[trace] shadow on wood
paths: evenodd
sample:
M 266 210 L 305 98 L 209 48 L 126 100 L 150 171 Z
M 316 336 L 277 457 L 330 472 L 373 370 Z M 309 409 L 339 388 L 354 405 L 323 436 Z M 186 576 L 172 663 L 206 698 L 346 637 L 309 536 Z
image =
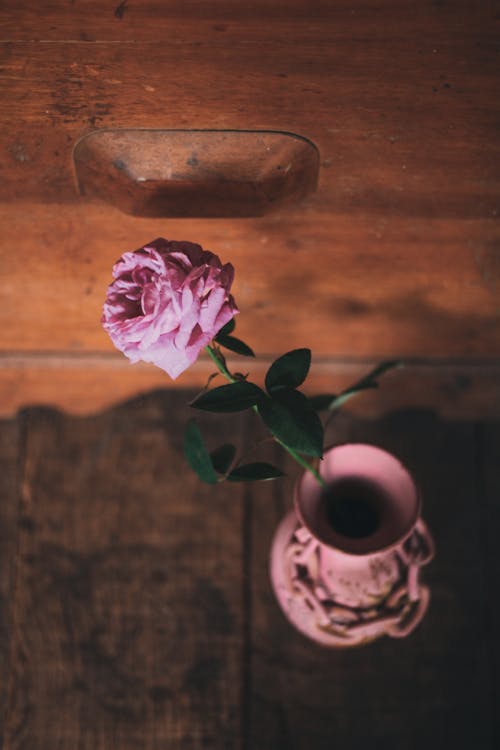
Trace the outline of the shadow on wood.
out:
M 499 588 L 494 542 L 499 531 L 497 466 L 500 433 L 495 425 L 442 421 L 430 412 L 401 411 L 375 421 L 339 414 L 327 441 L 361 440 L 376 443 L 401 457 L 416 476 L 424 495 L 424 512 L 437 541 L 437 558 L 424 572 L 433 594 L 430 611 L 418 630 L 406 641 L 383 640 L 368 647 L 342 652 L 321 649 L 290 629 L 273 597 L 268 579 L 268 551 L 276 525 L 290 505 L 291 487 L 297 469 L 285 462 L 289 477 L 275 483 L 206 487 L 185 467 L 181 441 L 189 393 L 158 391 L 91 418 L 78 419 L 50 409 L 31 409 L 0 425 L 3 494 L 0 556 L 2 596 L 8 605 L 1 636 L 0 685 L 8 685 L 4 750 L 71 750 L 75 747 L 199 750 L 204 749 L 301 750 L 331 748 L 332 741 L 351 750 L 361 750 L 366 744 L 415 750 L 446 747 L 495 749 L 497 737 L 498 607 L 492 593 Z M 205 414 L 202 428 L 211 447 L 225 440 L 249 444 L 261 433 L 250 415 L 233 415 L 223 419 Z

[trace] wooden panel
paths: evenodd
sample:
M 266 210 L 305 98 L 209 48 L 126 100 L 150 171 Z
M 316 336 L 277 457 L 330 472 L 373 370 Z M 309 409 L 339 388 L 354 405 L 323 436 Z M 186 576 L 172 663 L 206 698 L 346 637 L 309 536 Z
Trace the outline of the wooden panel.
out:
M 18 434 L 18 424 L 16 420 L 7 421 L 1 420 L 0 425 L 0 747 L 2 746 L 3 728 L 7 690 L 9 642 L 12 596 L 17 543 L 17 521 L 19 441 Z
M 14 413 L 24 405 L 49 405 L 56 402 L 71 413 L 83 415 L 113 405 L 138 393 L 145 393 L 153 389 L 164 389 L 171 384 L 165 373 L 154 366 L 141 363 L 131 366 L 121 354 L 71 355 L 56 354 L 43 356 L 28 353 L 8 355 L 0 360 L 0 414 L 7 415 Z M 500 419 L 500 365 L 484 362 L 473 365 L 464 362 L 451 365 L 445 362 L 427 363 L 410 361 L 406 366 L 384 376 L 378 389 L 361 393 L 346 405 L 347 411 L 360 415 L 378 415 L 402 407 L 421 407 L 452 418 L 482 418 L 489 421 Z M 338 392 L 357 381 L 374 367 L 375 360 L 341 360 L 337 358 L 315 358 L 304 390 L 310 394 Z M 215 371 L 211 360 L 203 356 L 175 382 L 178 387 L 201 387 Z M 228 358 L 232 371 L 249 371 L 253 381 L 263 386 L 266 372 L 271 362 L 267 356 L 255 361 Z M 180 406 L 184 398 L 181 391 L 177 397 Z M 224 383 L 220 375 L 213 385 Z
M 148 41 L 161 38 L 170 43 L 216 42 L 227 43 L 227 38 L 248 42 L 254 38 L 271 40 L 284 44 L 314 40 L 318 34 L 325 34 L 325 21 L 331 25 L 332 41 L 337 41 L 358 26 L 366 28 L 373 39 L 391 39 L 399 32 L 416 34 L 418 39 L 423 33 L 440 36 L 441 22 L 446 21 L 449 32 L 453 34 L 484 32 L 484 18 L 494 18 L 496 6 L 494 0 L 485 0 L 473 10 L 462 0 L 455 3 L 453 12 L 445 5 L 432 5 L 426 2 L 403 9 L 395 0 L 386 0 L 383 6 L 376 0 L 367 0 L 359 7 L 340 0 L 312 0 L 307 5 L 301 0 L 254 0 L 249 4 L 236 4 L 229 0 L 142 0 L 112 4 L 104 12 L 100 0 L 88 0 L 66 4 L 56 0 L 47 0 L 42 9 L 36 0 L 22 0 L 22 15 L 15 0 L 4 0 L 0 14 L 5 39 L 31 41 L 70 39 L 82 42 L 135 40 Z M 277 24 L 284 24 L 289 34 L 276 35 Z M 388 11 L 381 24 L 383 8 Z
M 74 420 L 52 410 L 29 410 L 23 416 L 25 440 L 21 531 L 15 596 L 5 750 L 75 750 L 93 750 L 233 748 L 239 746 L 242 644 L 241 553 L 240 539 L 242 515 L 241 492 L 235 485 L 214 492 L 199 483 L 180 457 L 185 410 L 166 394 L 133 402 L 123 408 L 90 420 Z M 239 433 L 238 418 L 231 425 Z M 222 437 L 219 423 L 216 440 Z
M 411 356 L 444 357 L 496 357 L 500 354 L 496 294 L 497 252 L 478 256 L 494 239 L 496 230 L 491 223 L 427 221 L 413 222 L 395 220 L 374 247 L 374 223 L 366 217 L 355 221 L 352 217 L 315 219 L 310 239 L 307 234 L 309 223 L 302 218 L 292 218 L 284 224 L 275 218 L 223 222 L 219 220 L 161 220 L 133 218 L 112 209 L 44 207 L 25 204 L 15 204 L 3 209 L 0 225 L 4 228 L 3 303 L 0 313 L 0 344 L 3 351 L 115 351 L 99 323 L 106 287 L 110 283 L 112 265 L 120 254 L 158 236 L 179 239 L 194 239 L 234 264 L 237 270 L 234 293 L 241 310 L 237 328 L 257 352 L 269 354 L 282 352 L 284 347 L 310 345 L 317 356 L 360 357 Z M 478 243 L 478 251 L 470 246 L 472 236 Z
M 385 746 L 413 750 L 443 748 L 495 750 L 498 745 L 498 608 L 494 593 L 498 587 L 496 540 L 500 531 L 498 512 L 498 426 L 443 422 L 428 412 L 406 411 L 375 421 L 339 414 L 327 440 L 368 440 L 395 452 L 407 463 L 423 490 L 425 515 L 437 540 L 437 557 L 424 572 L 433 594 L 429 615 L 410 638 L 403 641 L 386 640 L 349 652 L 323 650 L 292 631 L 274 600 L 268 580 L 268 550 L 275 527 L 290 506 L 295 464 L 283 482 L 208 488 L 191 476 L 180 457 L 181 429 L 187 415 L 180 405 L 189 395 L 177 392 L 140 398 L 93 418 L 75 419 L 50 409 L 26 410 L 18 419 L 23 439 L 16 441 L 16 422 L 0 422 L 0 480 L 12 499 L 17 495 L 17 461 L 22 459 L 20 539 L 9 536 L 8 550 L 0 545 L 0 572 L 7 556 L 18 563 L 16 585 L 9 595 L 14 611 L 8 681 L 5 750 L 110 750 L 147 749 L 300 750 L 310 748 Z M 234 415 L 222 420 L 210 415 L 203 420 L 209 442 L 229 439 L 251 442 L 256 431 L 252 414 L 247 422 Z M 6 506 L 12 526 L 15 503 L 0 506 L 3 527 Z
M 318 356 L 348 358 L 400 356 L 498 361 L 500 355 L 499 314 L 500 267 L 498 249 L 498 76 L 497 17 L 494 2 L 421 3 L 411 8 L 391 0 L 350 3 L 323 0 L 234 3 L 223 0 L 146 0 L 103 7 L 98 1 L 40 3 L 9 0 L 0 8 L 0 167 L 0 215 L 4 301 L 0 313 L 0 352 L 60 352 L 84 354 L 113 351 L 98 322 L 112 263 L 121 253 L 159 236 L 197 241 L 237 266 L 235 295 L 242 312 L 239 328 L 258 350 L 270 356 L 293 346 L 310 345 Z M 72 147 L 85 133 L 105 128 L 258 129 L 290 131 L 312 139 L 322 157 L 318 191 L 298 206 L 255 219 L 138 219 L 103 204 L 85 202 L 75 187 Z M 15 393 L 7 408 L 38 398 L 36 388 Z M 96 409 L 110 390 L 107 378 L 95 400 Z M 61 388 L 54 381 L 51 399 L 58 404 Z M 50 380 L 41 389 L 50 392 Z
M 424 516 L 429 522 L 437 543 L 437 557 L 423 573 L 433 596 L 427 617 L 411 637 L 401 642 L 385 639 L 365 648 L 335 651 L 319 648 L 291 629 L 274 600 L 268 580 L 268 553 L 273 532 L 290 503 L 291 487 L 282 484 L 263 489 L 254 495 L 252 590 L 252 684 L 253 698 L 250 747 L 256 750 L 331 748 L 333 744 L 353 750 L 370 747 L 394 747 L 410 750 L 445 747 L 494 749 L 492 732 L 498 707 L 490 700 L 497 680 L 490 667 L 494 643 L 487 637 L 485 603 L 490 590 L 485 583 L 486 564 L 482 554 L 482 510 L 479 501 L 475 428 L 467 423 L 449 425 L 424 412 L 403 412 L 376 423 L 340 419 L 332 436 L 336 440 L 359 440 L 373 442 L 397 453 L 414 472 L 424 495 Z M 497 518 L 494 533 L 499 533 Z
M 9 107 L 2 108 L 0 121 L 8 126 L 2 133 L 5 173 L 0 194 L 4 200 L 76 201 L 71 165 L 71 148 L 78 138 L 96 127 L 226 128 L 285 130 L 304 135 L 316 143 L 323 157 L 323 181 L 314 207 L 327 214 L 347 212 L 431 218 L 488 218 L 497 210 L 498 178 L 494 165 L 499 146 L 495 136 L 497 59 L 494 50 L 495 20 L 487 7 L 481 14 L 482 26 L 480 39 L 466 25 L 458 31 L 447 24 L 450 8 L 438 19 L 427 5 L 426 32 L 417 35 L 417 48 L 409 43 L 404 33 L 380 36 L 369 19 L 361 17 L 344 26 L 332 44 L 332 18 L 327 18 L 311 40 L 288 39 L 285 19 L 277 17 L 265 32 L 247 30 L 247 40 L 232 39 L 229 33 L 217 44 L 189 42 L 169 45 L 158 35 L 156 24 L 150 21 L 150 41 L 82 42 L 3 42 L 2 47 L 2 84 Z M 388 5 L 383 14 L 406 14 L 406 8 Z
M 482 451 L 478 454 L 479 475 L 483 492 L 482 502 L 483 534 L 483 549 L 486 568 L 485 573 L 485 582 L 486 594 L 485 601 L 486 621 L 483 639 L 488 645 L 491 655 L 490 667 L 491 679 L 491 689 L 489 695 L 485 697 L 491 707 L 492 716 L 491 731 L 493 748 L 500 744 L 500 686 L 499 682 L 500 670 L 500 650 L 498 640 L 500 629 L 500 604 L 498 598 L 500 587 L 500 560 L 498 552 L 498 539 L 500 524 L 500 425 L 494 424 L 480 428 L 478 437 L 481 441 Z

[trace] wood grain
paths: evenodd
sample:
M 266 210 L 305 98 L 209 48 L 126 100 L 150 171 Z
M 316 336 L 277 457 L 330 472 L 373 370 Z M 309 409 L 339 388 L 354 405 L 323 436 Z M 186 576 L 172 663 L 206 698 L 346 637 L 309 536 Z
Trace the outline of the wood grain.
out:
M 498 424 L 479 426 L 477 438 L 480 442 L 480 449 L 478 453 L 478 463 L 479 485 L 482 492 L 481 505 L 483 551 L 486 569 L 485 576 L 486 595 L 485 600 L 485 626 L 484 639 L 488 646 L 491 656 L 490 665 L 490 692 L 485 698 L 491 707 L 491 734 L 493 748 L 500 743 L 500 713 L 497 709 L 500 705 L 500 650 L 498 642 L 498 634 L 500 627 L 500 606 L 497 595 L 500 585 L 500 563 L 498 553 L 498 542 L 500 526 L 500 428 Z
M 132 366 L 119 354 L 57 355 L 16 354 L 0 357 L 0 414 L 9 415 L 25 405 L 51 405 L 55 401 L 70 413 L 84 415 L 115 404 L 136 394 L 164 388 L 169 381 L 165 373 L 152 365 L 140 364 Z M 359 394 L 344 407 L 352 414 L 376 416 L 395 409 L 409 407 L 429 409 L 449 418 L 496 420 L 500 419 L 500 366 L 490 362 L 477 363 L 421 362 L 410 362 L 382 378 L 378 389 Z M 373 360 L 344 360 L 336 358 L 319 359 L 315 357 L 312 370 L 305 385 L 305 392 L 312 395 L 320 393 L 338 393 L 366 375 L 377 363 Z M 201 387 L 215 371 L 211 362 L 203 355 L 176 383 L 177 387 Z M 228 357 L 232 371 L 249 370 L 251 380 L 263 386 L 266 372 L 272 361 L 268 356 L 249 361 Z M 211 385 L 223 384 L 221 377 Z M 103 383 L 113 385 L 103 390 Z
M 24 450 L 22 521 L 14 608 L 5 750 L 19 750 L 141 748 L 196 750 L 208 747 L 232 748 L 238 746 L 240 731 L 242 641 L 241 550 L 242 493 L 236 485 L 208 491 L 187 469 L 180 455 L 185 410 L 169 395 L 139 399 L 120 409 L 89 420 L 72 420 L 53 410 L 28 410 L 23 414 Z M 229 437 L 218 425 L 216 438 Z M 238 434 L 238 419 L 232 424 Z
M 222 2 L 194 3 L 181 9 L 177 3 L 137 3 L 129 8 L 121 23 L 94 2 L 72 9 L 62 2 L 31 26 L 28 19 L 37 6 L 26 2 L 4 10 L 5 85 L 11 97 L 3 114 L 10 126 L 7 138 L 15 134 L 22 144 L 24 128 L 33 143 L 32 125 L 35 120 L 48 138 L 34 140 L 37 147 L 25 153 L 11 145 L 11 180 L 28 180 L 21 195 L 28 196 L 31 188 L 45 201 L 52 193 L 58 202 L 75 199 L 74 191 L 61 191 L 52 178 L 36 185 L 36 164 L 53 177 L 55 167 L 70 187 L 68 146 L 64 147 L 64 134 L 76 135 L 97 126 L 148 127 L 168 127 L 262 127 L 264 119 L 274 129 L 307 130 L 333 168 L 324 172 L 330 189 L 323 192 L 322 201 L 330 209 L 340 195 L 348 206 L 367 209 L 360 197 L 364 194 L 371 208 L 380 209 L 385 197 L 402 195 L 387 209 L 401 211 L 406 203 L 413 216 L 418 210 L 415 193 L 427 208 L 434 202 L 435 215 L 450 202 L 450 196 L 462 192 L 463 202 L 474 215 L 482 211 L 470 192 L 474 178 L 482 198 L 498 185 L 491 150 L 499 147 L 494 135 L 496 73 L 494 4 L 488 2 L 475 9 L 463 1 L 452 8 L 423 3 L 416 14 L 394 2 L 364 4 L 360 7 L 321 2 L 306 5 L 301 1 L 269 7 L 261 1 L 249 11 Z M 81 25 L 101 27 L 103 37 L 78 40 Z M 220 32 L 216 29 L 210 16 L 232 17 L 236 24 Z M 19 82 L 21 70 L 23 79 L 37 85 L 38 97 L 29 99 Z M 43 24 L 53 15 L 50 44 L 44 43 Z M 8 32 L 10 22 L 19 34 L 25 24 L 30 36 L 23 41 Z M 22 119 L 13 130 L 11 117 L 22 112 Z M 3 184 L 6 195 L 14 196 L 11 181 Z M 57 154 L 51 148 L 55 140 L 62 147 Z M 452 172 L 463 177 L 451 183 Z M 166 79 L 165 71 L 177 71 Z M 111 27 L 114 39 L 106 34 Z
M 424 516 L 429 522 L 437 543 L 437 557 L 423 573 L 432 590 L 431 607 L 424 621 L 410 638 L 400 642 L 384 639 L 368 647 L 343 651 L 330 651 L 313 645 L 289 626 L 273 598 L 267 576 L 268 554 L 273 532 L 290 503 L 291 488 L 280 484 L 254 495 L 252 591 L 252 711 L 250 747 L 256 750 L 331 748 L 333 742 L 353 750 L 369 747 L 398 747 L 407 750 L 451 746 L 459 748 L 479 747 L 493 750 L 492 728 L 496 721 L 497 706 L 490 699 L 497 684 L 489 666 L 494 645 L 488 637 L 485 606 L 490 590 L 484 579 L 488 568 L 482 553 L 481 524 L 493 516 L 482 515 L 478 494 L 475 430 L 473 424 L 447 424 L 424 412 L 401 412 L 374 423 L 341 419 L 332 435 L 337 440 L 369 441 L 393 451 L 410 467 L 421 486 L 424 498 Z
M 235 296 L 242 312 L 238 320 L 238 330 L 260 354 L 278 354 L 286 347 L 310 345 L 317 356 L 360 357 L 410 356 L 483 358 L 499 356 L 496 280 L 498 265 L 494 244 L 496 230 L 492 222 L 470 224 L 422 221 L 410 228 L 407 221 L 394 221 L 373 250 L 375 225 L 366 216 L 355 222 L 351 218 L 315 220 L 312 237 L 307 236 L 307 222 L 296 217 L 286 222 L 286 231 L 277 219 L 244 220 L 226 223 L 215 219 L 208 225 L 201 220 L 158 220 L 129 217 L 113 209 L 83 208 L 68 210 L 21 204 L 4 207 L 0 222 L 4 230 L 4 304 L 0 312 L 0 343 L 3 351 L 65 351 L 75 353 L 115 351 L 99 322 L 113 263 L 123 251 L 135 248 L 159 235 L 177 239 L 193 238 L 236 266 Z M 23 252 L 6 252 L 18 243 L 23 236 Z M 478 245 L 469 246 L 473 236 Z M 22 280 L 23 295 L 18 294 Z
M 0 427 L 0 747 L 2 747 L 3 727 L 6 703 L 8 674 L 8 661 L 11 613 L 17 545 L 17 522 L 19 467 L 19 432 L 17 420 L 0 420 Z
M 256 1 L 249 5 L 221 0 L 148 0 L 104 6 L 96 0 L 81 3 L 6 1 L 0 10 L 0 202 L 4 303 L 0 312 L 0 352 L 91 354 L 113 350 L 98 322 L 112 264 L 124 250 L 133 249 L 157 236 L 198 241 L 237 267 L 235 295 L 242 312 L 239 327 L 257 350 L 271 356 L 295 346 L 310 345 L 318 356 L 347 358 L 399 356 L 499 361 L 500 349 L 498 300 L 500 285 L 498 214 L 498 20 L 494 2 L 419 3 L 417 8 L 396 2 Z M 318 191 L 300 204 L 254 219 L 147 219 L 127 216 L 105 203 L 86 202 L 76 188 L 71 152 L 79 138 L 100 128 L 268 129 L 292 132 L 309 138 L 319 149 L 321 160 Z M 70 401 L 69 391 L 47 378 L 42 388 L 56 404 Z M 15 393 L 7 408 L 37 399 L 36 386 Z M 101 406 L 111 383 L 107 378 L 95 392 L 94 408 Z
M 30 41 L 51 41 L 70 40 L 83 42 L 108 41 L 147 41 L 162 39 L 171 44 L 204 41 L 226 43 L 226 38 L 249 42 L 254 38 L 292 44 L 297 41 L 313 40 L 318 33 L 325 34 L 325 22 L 331 26 L 333 42 L 356 29 L 357 24 L 366 26 L 373 39 L 392 39 L 398 32 L 440 35 L 442 22 L 446 21 L 450 34 L 459 34 L 468 29 L 473 33 L 484 32 L 484 20 L 493 18 L 496 7 L 494 0 L 486 0 L 473 9 L 463 0 L 458 0 L 453 9 L 445 5 L 435 5 L 425 2 L 417 6 L 403 7 L 394 0 L 385 0 L 383 7 L 375 0 L 366 0 L 359 8 L 341 0 L 312 0 L 307 5 L 301 0 L 276 0 L 271 4 L 264 0 L 253 0 L 251 5 L 234 4 L 231 0 L 147 0 L 112 4 L 105 10 L 99 0 L 88 0 L 83 4 L 75 2 L 69 6 L 57 1 L 46 4 L 42 10 L 35 0 L 23 0 L 21 15 L 16 0 L 4 0 L 0 13 L 4 39 Z M 275 34 L 279 24 L 284 33 Z M 384 23 L 380 22 L 385 9 Z M 121 13 L 116 12 L 121 5 Z
M 427 30 L 414 45 L 408 44 L 409 32 L 390 37 L 381 36 L 367 18 L 360 18 L 332 43 L 332 19 L 327 18 L 312 40 L 296 42 L 278 17 L 263 40 L 259 31 L 245 43 L 227 36 L 216 45 L 207 42 L 169 45 L 156 37 L 149 41 L 89 42 L 3 42 L 3 86 L 9 106 L 1 111 L 5 172 L 1 193 L 2 200 L 36 200 L 74 203 L 77 198 L 71 168 L 71 149 L 78 138 L 95 128 L 110 127 L 215 128 L 284 130 L 306 136 L 317 145 L 324 160 L 319 194 L 311 205 L 323 212 L 435 218 L 490 218 L 497 207 L 498 179 L 494 165 L 499 146 L 495 136 L 497 59 L 494 52 L 495 20 L 490 12 L 482 13 L 483 27 L 480 38 L 465 25 L 459 32 L 441 25 L 428 8 Z M 37 98 L 26 95 L 37 89 Z
M 185 467 L 180 454 L 187 393 L 162 391 L 139 398 L 91 418 L 73 418 L 52 409 L 26 409 L 16 420 L 0 422 L 0 480 L 4 491 L 1 512 L 0 586 L 12 609 L 9 662 L 0 661 L 1 686 L 8 687 L 4 750 L 107 750 L 111 749 L 198 750 L 297 750 L 338 746 L 359 750 L 365 746 L 436 750 L 443 747 L 496 749 L 498 742 L 498 607 L 494 593 L 498 588 L 498 425 L 443 421 L 428 411 L 405 410 L 375 420 L 338 414 L 326 441 L 368 440 L 394 452 L 412 469 L 424 496 L 424 513 L 437 542 L 437 557 L 423 573 L 433 596 L 427 617 L 411 637 L 403 641 L 387 640 L 346 652 L 320 649 L 290 628 L 275 601 L 268 581 L 268 553 L 274 529 L 290 506 L 296 467 L 284 461 L 288 475 L 282 482 L 210 488 L 199 483 Z M 225 439 L 250 444 L 261 433 L 253 414 L 222 420 L 208 416 L 201 422 L 211 448 Z M 18 569 L 14 588 L 5 576 L 7 559 Z M 20 498 L 19 539 L 8 531 L 15 524 L 18 493 Z M 283 461 L 264 446 L 254 456 Z

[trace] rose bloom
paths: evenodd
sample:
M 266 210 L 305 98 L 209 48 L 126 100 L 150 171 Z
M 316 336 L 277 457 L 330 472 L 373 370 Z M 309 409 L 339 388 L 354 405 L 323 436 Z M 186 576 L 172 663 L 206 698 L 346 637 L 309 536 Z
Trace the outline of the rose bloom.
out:
M 165 371 L 174 379 L 194 362 L 202 350 L 225 324 L 239 312 L 230 291 L 234 276 L 234 267 L 229 263 L 222 265 L 218 257 L 195 243 L 166 240 L 160 237 L 137 251 L 124 253 L 113 267 L 114 280 L 108 289 L 101 322 L 116 347 L 133 362 L 141 361 L 153 363 Z

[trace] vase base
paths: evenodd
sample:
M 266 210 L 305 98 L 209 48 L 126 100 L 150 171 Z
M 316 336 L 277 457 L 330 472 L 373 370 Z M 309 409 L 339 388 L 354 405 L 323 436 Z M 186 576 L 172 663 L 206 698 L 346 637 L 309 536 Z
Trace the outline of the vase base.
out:
M 304 635 L 322 646 L 334 648 L 350 648 L 370 643 L 384 635 L 395 637 L 404 637 L 414 630 L 426 613 L 430 598 L 429 588 L 418 585 L 418 596 L 410 600 L 406 585 L 397 586 L 377 605 L 367 610 L 348 606 L 319 594 L 316 582 L 310 575 L 306 565 L 307 545 L 311 545 L 311 538 L 301 537 L 303 528 L 292 510 L 282 521 L 276 531 L 271 548 L 270 575 L 275 595 L 285 615 L 291 624 Z

